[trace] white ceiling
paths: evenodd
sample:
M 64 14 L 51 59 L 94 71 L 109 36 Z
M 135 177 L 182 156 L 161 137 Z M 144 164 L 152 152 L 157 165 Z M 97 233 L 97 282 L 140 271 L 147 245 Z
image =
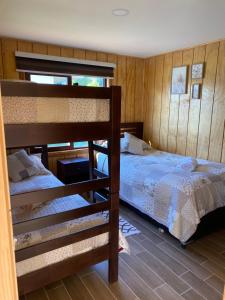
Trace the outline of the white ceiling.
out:
M 123 54 L 145 57 L 181 48 L 185 48 L 215 40 L 225 38 L 225 0 L 104 0 L 83 0 L 79 1 L 73 0 L 0 0 L 0 35 L 56 44 Z M 130 10 L 130 14 L 125 17 L 116 17 L 112 15 L 112 9 L 116 8 L 125 8 Z

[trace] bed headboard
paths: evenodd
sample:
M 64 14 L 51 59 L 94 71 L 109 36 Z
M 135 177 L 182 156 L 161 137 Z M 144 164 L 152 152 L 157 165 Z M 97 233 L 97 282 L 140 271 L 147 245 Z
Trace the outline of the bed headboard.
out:
M 121 130 L 121 137 L 123 136 L 124 132 L 127 132 L 132 134 L 141 139 L 143 139 L 143 122 L 134 122 L 130 123 L 121 123 L 120 132 Z

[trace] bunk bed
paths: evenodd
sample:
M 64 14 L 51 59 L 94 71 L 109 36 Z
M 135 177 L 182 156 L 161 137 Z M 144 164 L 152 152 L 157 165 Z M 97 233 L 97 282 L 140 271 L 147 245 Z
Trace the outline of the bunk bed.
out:
M 11 197 L 11 207 L 13 216 L 18 209 L 32 205 L 47 205 L 55 200 L 59 205 L 60 199 L 63 199 L 63 206 L 72 201 L 79 204 L 50 214 L 34 214 L 32 218 L 13 218 L 13 229 L 16 245 L 19 238 L 23 235 L 70 222 L 76 219 L 85 219 L 105 211 L 109 211 L 109 219 L 94 226 L 85 227 L 81 230 L 65 235 L 53 235 L 50 239 L 39 240 L 24 247 L 18 246 L 15 251 L 16 266 L 26 261 L 31 264 L 31 259 L 56 251 L 96 237 L 104 235 L 105 241 L 98 247 L 90 248 L 76 255 L 71 255 L 46 266 L 33 270 L 29 273 L 23 272 L 18 277 L 18 287 L 20 295 L 25 294 L 79 271 L 84 268 L 105 260 L 109 261 L 108 274 L 109 282 L 117 281 L 118 273 L 119 227 L 118 229 L 119 209 L 120 127 L 120 104 L 121 92 L 120 87 L 100 88 L 64 86 L 43 85 L 24 82 L 1 81 L 1 90 L 5 128 L 6 150 L 19 149 L 27 149 L 31 152 L 41 152 L 43 164 L 47 167 L 47 144 L 71 141 L 78 141 L 87 140 L 89 144 L 90 172 L 90 180 L 63 186 L 55 177 L 53 187 L 33 190 L 20 189 L 19 193 L 15 192 Z M 95 168 L 93 163 L 94 151 L 102 152 L 108 156 L 109 171 L 107 175 Z M 102 196 L 100 202 L 91 197 L 91 202 L 85 201 L 80 195 L 85 192 L 97 191 L 108 187 L 109 193 L 107 197 Z M 108 140 L 108 148 L 95 145 L 94 140 Z M 88 114 L 89 108 L 93 109 L 93 114 Z M 34 182 L 38 188 L 38 181 Z
M 165 152 L 152 148 L 141 155 L 134 154 L 127 151 L 121 153 L 120 166 L 120 198 L 123 204 L 127 205 L 134 210 L 155 224 L 160 228 L 168 232 L 179 240 L 183 246 L 207 233 L 225 227 L 225 164 L 213 162 L 201 159 L 193 159 L 196 164 L 192 171 L 185 169 L 186 165 L 192 168 L 189 164 L 193 160 L 181 155 Z M 121 125 L 121 138 L 125 131 L 140 139 L 143 139 L 143 123 L 125 123 Z M 97 155 L 97 163 L 99 171 L 107 173 L 107 157 L 103 154 Z

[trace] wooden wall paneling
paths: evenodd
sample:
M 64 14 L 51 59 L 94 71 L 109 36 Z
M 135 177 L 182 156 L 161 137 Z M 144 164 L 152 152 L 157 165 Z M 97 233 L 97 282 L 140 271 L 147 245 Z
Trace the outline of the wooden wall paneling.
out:
M 85 59 L 85 50 L 81 49 L 75 48 L 73 52 L 73 57 L 79 59 Z
M 55 45 L 47 45 L 47 54 L 50 55 L 56 56 L 60 56 L 60 47 Z
M 117 78 L 117 84 L 121 86 L 122 87 L 121 92 L 121 122 L 125 122 L 126 106 L 126 78 L 127 80 L 126 73 L 126 67 L 127 63 L 126 61 L 126 57 L 124 56 L 119 55 L 118 58 Z
M 168 151 L 171 152 L 175 153 L 176 152 L 177 144 L 177 128 L 178 122 L 179 108 L 180 96 L 178 95 L 171 94 L 170 103 L 170 114 L 169 119 L 168 138 Z M 178 52 L 174 52 L 173 55 L 173 67 L 180 66 L 182 65 L 182 52 L 180 51 Z
M 65 47 L 60 47 L 60 55 L 63 57 L 73 58 L 74 50 L 73 48 Z
M 197 99 L 191 99 L 190 101 L 189 118 L 188 129 L 187 140 L 186 155 L 189 156 L 194 156 L 194 158 L 197 154 L 198 133 L 199 125 L 199 120 L 201 104 L 201 100 Z M 206 47 L 204 46 L 199 46 L 201 47 L 197 47 L 194 49 L 194 53 L 193 64 L 197 63 L 201 63 L 205 61 L 205 57 Z M 202 82 L 202 80 L 198 80 L 197 82 L 202 83 L 204 82 L 204 78 Z
M 188 83 L 187 90 L 187 94 L 181 95 L 180 95 L 179 116 L 178 122 L 177 139 L 177 147 L 176 152 L 180 154 L 185 155 L 186 151 L 187 135 L 188 124 L 189 118 L 189 109 L 191 90 L 191 67 L 193 60 L 193 49 L 190 49 L 183 52 L 183 60 L 182 64 L 188 66 L 188 78 L 187 76 Z
M 2 53 L 2 39 L 0 39 L 0 79 L 3 79 L 3 68 Z
M 97 52 L 97 58 L 96 56 L 97 61 L 107 62 L 108 60 L 108 54 L 103 52 Z
M 222 149 L 221 160 L 219 160 L 223 163 L 225 163 L 225 121 L 222 122 L 224 122 L 223 137 Z
M 3 75 L 4 79 L 19 79 L 19 73 L 17 72 L 16 71 L 15 56 L 15 52 L 17 49 L 17 40 L 13 39 L 3 38 L 2 41 L 2 49 L 3 69 Z
M 148 143 L 149 139 L 151 142 L 152 132 L 152 128 L 153 108 L 153 104 L 154 96 L 155 90 L 154 92 L 155 74 L 155 59 L 154 57 L 145 61 L 145 67 L 144 88 L 145 105 L 144 130 L 144 138 Z
M 47 44 L 35 42 L 33 44 L 33 52 L 36 53 L 42 54 L 46 54 L 48 53 Z
M 165 55 L 164 62 L 163 86 L 162 96 L 161 109 L 160 130 L 160 139 L 159 148 L 165 150 L 167 150 L 168 130 L 169 119 L 170 103 L 170 97 L 172 68 L 172 54 L 170 53 Z
M 0 210 L 0 270 L 0 299 L 9 300 L 18 300 L 17 283 L 15 265 L 14 251 L 14 247 L 12 231 L 12 224 L 10 211 L 10 198 L 9 193 L 8 178 L 6 158 L 4 130 L 2 109 L 1 94 L 0 97 L 0 159 L 0 197 L 1 201 Z
M 152 133 L 151 140 L 154 146 L 154 147 L 158 148 L 160 143 L 160 134 L 161 108 L 162 94 L 163 88 L 162 84 L 163 84 L 164 63 L 164 56 L 160 56 L 156 57 L 155 73 L 155 77 L 154 88 L 155 90 L 153 102 L 153 110 Z
M 134 109 L 134 118 L 135 122 L 143 122 L 144 118 L 144 109 L 143 105 L 144 97 L 144 87 L 143 89 L 144 81 L 144 59 L 136 58 L 135 61 L 136 67 L 135 65 L 136 70 L 135 75 L 135 90 Z
M 135 58 L 131 57 L 127 57 L 127 74 L 126 96 L 126 114 L 125 118 L 126 122 L 131 122 L 133 119 L 134 121 L 134 111 L 135 103 L 134 105 L 135 97 Z
M 211 132 L 210 137 L 209 158 L 210 160 L 219 161 L 221 160 L 221 154 L 224 163 L 224 150 L 222 148 L 224 133 L 224 127 L 225 105 L 225 86 L 224 82 L 225 78 L 225 41 L 220 42 L 219 54 L 218 59 L 218 66 L 216 80 L 215 94 L 214 101 L 212 119 Z
M 17 50 L 19 51 L 26 52 L 32 52 L 33 50 L 33 46 L 32 42 L 20 40 L 18 40 Z M 23 72 L 19 72 L 19 77 L 21 80 L 25 80 L 26 79 L 25 77 L 25 73 Z
M 215 43 L 207 45 L 206 49 L 205 68 L 204 83 L 202 89 L 201 107 L 200 116 L 199 126 L 198 141 L 197 156 L 204 159 L 208 159 L 209 145 L 210 134 L 212 114 L 213 104 L 214 100 L 215 86 L 216 73 L 217 69 L 218 57 L 219 43 Z
M 114 63 L 116 64 L 116 68 L 114 70 L 114 78 L 109 80 L 109 84 L 110 86 L 113 85 L 117 85 L 118 78 L 117 77 L 117 66 L 118 62 L 117 59 L 117 55 L 113 54 L 108 54 L 107 57 L 107 61 L 110 63 Z
M 97 59 L 97 53 L 94 51 L 86 50 L 86 55 L 85 55 L 87 60 L 92 60 L 96 61 Z
M 33 46 L 32 42 L 28 41 L 20 40 L 18 40 L 18 44 L 17 49 L 18 51 L 27 52 L 32 52 L 33 50 Z

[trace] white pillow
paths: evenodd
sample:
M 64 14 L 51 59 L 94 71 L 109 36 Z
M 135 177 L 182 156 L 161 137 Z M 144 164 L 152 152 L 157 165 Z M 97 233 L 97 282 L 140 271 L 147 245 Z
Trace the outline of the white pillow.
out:
M 32 159 L 28 156 L 27 152 L 23 149 L 21 150 L 16 152 L 12 154 L 7 157 L 8 169 L 9 176 L 12 181 L 17 182 L 22 180 L 28 177 L 38 174 L 39 170 L 33 163 Z
M 130 134 L 126 132 L 124 134 L 126 142 L 128 143 L 128 147 L 127 151 L 130 153 L 138 155 L 145 155 L 145 154 L 144 150 L 148 150 L 150 149 L 150 145 L 147 144 L 147 143 L 131 134 Z
M 123 138 L 121 138 L 120 141 L 120 152 L 128 152 L 128 142 L 125 137 Z
M 47 169 L 46 169 L 41 160 L 41 158 L 40 154 L 34 154 L 29 156 L 32 160 L 34 166 L 38 169 L 38 173 L 35 175 L 49 175 L 52 173 Z

